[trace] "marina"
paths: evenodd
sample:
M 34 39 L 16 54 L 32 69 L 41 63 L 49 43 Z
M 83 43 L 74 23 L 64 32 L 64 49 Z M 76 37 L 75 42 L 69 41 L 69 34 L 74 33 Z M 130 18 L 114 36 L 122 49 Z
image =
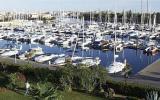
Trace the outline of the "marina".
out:
M 95 66 L 99 65 L 105 68 L 112 74 L 122 72 L 126 65 L 129 65 L 132 70 L 132 75 L 136 74 L 147 66 L 159 59 L 160 55 L 159 50 L 160 52 L 160 26 L 157 22 L 157 18 L 155 13 L 151 13 L 152 16 L 148 16 L 149 23 L 144 22 L 146 16 L 141 16 L 141 22 L 134 22 L 134 20 L 128 22 L 127 17 L 128 12 L 123 12 L 121 18 L 119 16 L 117 12 L 113 12 L 109 11 L 106 12 L 106 19 L 104 20 L 101 19 L 103 12 L 99 12 L 99 18 L 96 22 L 93 18 L 94 12 L 88 12 L 89 19 L 86 19 L 82 12 L 76 12 L 58 11 L 60 12 L 46 13 L 10 13 L 10 20 L 8 16 L 8 21 L 4 21 L 5 16 L 1 18 L 3 22 L 0 22 L 0 55 L 4 57 L 11 57 L 15 59 L 28 60 L 37 62 L 43 64 L 54 65 L 64 65 L 68 59 L 71 61 L 74 66 L 79 65 Z
M 132 69 L 133 74 L 135 74 L 146 67 L 147 66 L 151 64 L 155 61 L 159 59 L 160 54 L 158 52 L 154 55 L 149 54 L 144 52 L 145 49 L 142 48 L 140 49 L 136 47 L 137 48 L 134 48 L 134 44 L 129 44 L 125 46 L 123 46 L 123 50 L 118 52 L 117 50 L 116 54 L 117 53 L 119 57 L 116 59 L 119 61 L 124 62 L 125 58 L 127 60 L 127 64 L 128 63 L 132 66 L 133 70 Z M 21 41 L 21 39 L 20 39 L 15 42 L 15 40 L 13 39 L 2 38 L 0 41 L 1 46 L 0 44 L 1 49 L 6 46 L 9 45 L 17 45 L 19 49 L 22 46 L 21 50 L 16 54 L 20 54 L 27 51 L 31 48 L 35 48 L 39 47 L 42 48 L 43 52 L 43 53 L 38 54 L 40 55 L 44 53 L 45 54 L 51 54 L 51 55 L 56 57 L 57 56 L 63 54 L 65 55 L 63 56 L 70 56 L 70 58 L 73 54 L 74 49 L 74 45 L 72 48 L 68 48 L 64 46 L 60 42 L 58 43 L 54 43 L 56 42 L 46 44 L 39 42 L 40 43 L 36 42 L 33 43 Z M 84 49 L 84 51 L 79 45 L 75 50 L 75 55 L 80 57 L 84 56 L 85 57 L 92 57 L 94 58 L 99 57 L 101 61 L 100 64 L 103 67 L 108 67 L 113 61 L 114 60 L 113 55 L 114 53 L 112 48 L 111 48 L 107 48 L 107 51 L 98 47 L 99 46 L 95 46 L 96 48 L 93 46 L 98 44 L 94 43 L 94 44 L 90 44 L 88 47 L 88 49 Z M 105 47 L 105 42 L 104 42 L 99 43 L 104 45 L 103 46 L 102 48 L 106 47 L 110 46 L 112 47 L 112 45 L 111 43 L 106 44 L 106 46 Z M 49 64 L 49 62 L 48 61 L 52 59 L 53 57 L 52 57 L 45 60 L 39 62 Z M 112 35 L 107 35 L 102 38 L 112 39 L 111 36 Z M 39 41 L 43 41 L 43 37 L 41 37 L 42 40 Z M 20 58 L 26 60 L 27 58 Z M 123 45 L 127 44 L 126 41 Z M 132 40 L 135 41 L 133 38 Z M 133 43 L 131 41 L 129 42 Z M 23 57 L 25 55 L 21 56 Z M 13 33 L 16 34 L 18 33 Z M 67 45 L 69 46 L 68 43 Z M 107 45 L 110 44 L 111 44 L 111 45 Z M 19 57 L 18 55 L 17 58 Z M 98 42 L 97 40 L 96 42 Z M 62 43 L 64 43 L 63 41 Z M 38 35 L 37 36 L 38 38 Z M 14 53 L 13 54 L 14 56 Z M 55 55 L 52 55 L 53 54 Z
M 80 0 L 5 0 L 0 1 L 1 8 L 0 11 L 0 100 L 57 100 L 160 100 L 160 21 L 160 13 L 159 0 Z

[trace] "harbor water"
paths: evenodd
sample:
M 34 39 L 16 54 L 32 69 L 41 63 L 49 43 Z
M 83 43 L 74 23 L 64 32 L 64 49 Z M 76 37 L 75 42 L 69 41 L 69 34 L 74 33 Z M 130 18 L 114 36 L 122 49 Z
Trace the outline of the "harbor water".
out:
M 125 62 L 123 61 L 126 59 L 128 64 L 132 67 L 132 74 L 135 74 L 146 67 L 154 62 L 159 59 L 160 55 L 160 53 L 159 53 L 155 55 L 149 55 L 143 54 L 143 50 L 125 49 L 120 53 L 118 53 L 119 57 L 118 56 L 117 61 Z M 82 56 L 82 52 L 84 57 L 98 57 L 102 60 L 101 61 L 100 65 L 103 67 L 108 67 L 113 61 L 113 51 L 105 51 L 90 49 L 86 51 L 83 51 L 79 49 L 77 49 L 75 53 L 75 55 L 80 56 Z M 20 43 L 19 46 L 22 45 L 22 47 L 23 47 L 21 51 L 24 52 L 28 50 L 32 47 L 36 47 L 38 46 L 42 48 L 45 53 L 53 53 L 60 54 L 62 53 L 68 55 L 72 55 L 72 53 L 71 48 L 65 48 L 57 46 L 56 45 L 51 47 L 49 46 L 38 44 L 35 43 L 35 44 Z M 5 40 L 0 40 L 0 48 L 4 48 L 7 44 L 11 44 L 13 42 Z

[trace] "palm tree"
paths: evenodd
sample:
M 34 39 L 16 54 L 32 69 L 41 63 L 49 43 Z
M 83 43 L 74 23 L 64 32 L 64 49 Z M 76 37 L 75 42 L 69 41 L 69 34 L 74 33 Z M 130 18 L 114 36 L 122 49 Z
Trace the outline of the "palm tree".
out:
M 35 87 L 34 88 L 31 92 L 31 95 L 37 100 L 61 100 L 61 95 L 57 92 L 57 88 L 54 88 L 51 84 L 47 83 L 41 84 L 42 83 L 37 83 L 37 86 Z
M 35 52 L 30 52 L 25 55 L 27 58 L 29 64 L 29 59 L 31 59 L 33 57 L 34 53 Z
M 123 75 L 125 79 L 125 84 L 128 78 L 131 73 L 132 69 L 130 65 L 127 64 L 125 68 L 123 70 L 122 76 Z

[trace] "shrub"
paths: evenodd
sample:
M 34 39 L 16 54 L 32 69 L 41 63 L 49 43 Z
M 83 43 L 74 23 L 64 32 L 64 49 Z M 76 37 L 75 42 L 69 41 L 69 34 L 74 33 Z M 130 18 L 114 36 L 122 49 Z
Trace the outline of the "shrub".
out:
M 13 90 L 17 88 L 24 88 L 26 79 L 24 75 L 23 74 L 18 72 L 19 73 L 12 73 L 7 76 L 10 78 L 10 82 L 7 86 L 8 88 Z
M 61 95 L 57 92 L 57 88 L 52 85 L 53 84 L 47 83 L 37 83 L 37 85 L 33 87 L 32 88 L 30 95 L 32 96 L 37 100 L 61 100 Z
M 124 82 L 118 82 L 109 80 L 109 81 L 106 82 L 106 85 L 109 87 L 114 89 L 115 90 L 115 94 L 116 93 L 124 95 L 137 97 L 144 98 L 145 98 L 145 97 L 147 93 L 147 92 L 157 90 L 159 93 L 160 91 L 160 89 L 153 88 L 151 87 L 138 84 L 128 83 L 127 84 Z

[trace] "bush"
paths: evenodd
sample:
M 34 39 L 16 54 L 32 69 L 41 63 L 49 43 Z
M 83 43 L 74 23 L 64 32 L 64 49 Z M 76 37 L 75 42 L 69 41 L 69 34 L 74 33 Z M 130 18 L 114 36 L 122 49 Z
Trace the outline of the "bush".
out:
M 138 84 L 128 83 L 127 84 L 124 82 L 117 82 L 109 80 L 109 81 L 106 82 L 106 85 L 109 87 L 114 89 L 115 91 L 115 93 L 124 95 L 136 97 L 145 98 L 145 97 L 147 93 L 147 92 L 151 91 L 156 90 L 160 93 L 160 89 L 153 88 L 151 87 Z
M 37 83 L 37 85 L 33 87 L 32 88 L 32 89 L 30 93 L 30 95 L 36 99 L 37 100 L 61 100 L 61 95 L 57 92 L 57 88 L 52 85 L 53 84 L 47 83 Z
M 19 73 L 12 73 L 8 75 L 8 76 L 10 80 L 10 82 L 7 86 L 7 88 L 14 90 L 17 88 L 24 88 L 25 87 L 25 83 L 26 79 L 24 75 L 23 74 L 18 72 Z
M 98 66 L 86 68 L 82 68 L 81 66 L 73 66 L 69 64 L 62 68 L 56 68 L 58 69 L 54 71 L 46 68 L 34 68 L 28 65 L 21 67 L 21 66 L 6 64 L 6 66 L 5 68 L 7 73 L 16 73 L 18 72 L 23 74 L 27 79 L 28 80 L 33 83 L 42 82 L 49 82 L 57 86 L 59 86 L 60 89 L 64 89 L 64 90 L 68 89 L 71 90 L 73 89 L 78 90 L 82 90 L 86 92 L 93 93 L 96 95 L 101 94 L 102 94 L 101 87 L 102 85 L 104 92 L 102 93 L 107 92 L 108 88 L 112 88 L 115 92 L 115 93 L 124 95 L 129 96 L 144 98 L 146 97 L 147 92 L 156 90 L 157 91 L 160 93 L 160 89 L 157 89 L 146 86 L 139 85 L 137 84 L 133 84 L 122 82 L 118 82 L 110 80 L 109 79 L 106 69 L 102 69 L 104 68 Z M 4 86 L 9 83 L 8 76 L 5 75 L 1 73 L 0 75 L 0 79 L 4 81 L 0 82 L 0 86 Z M 12 79 L 12 83 L 14 83 L 13 81 Z M 10 76 L 9 76 L 10 78 L 12 77 Z
M 10 82 L 10 80 L 8 76 L 4 73 L 0 72 L 0 87 L 6 87 L 6 84 L 7 86 Z

